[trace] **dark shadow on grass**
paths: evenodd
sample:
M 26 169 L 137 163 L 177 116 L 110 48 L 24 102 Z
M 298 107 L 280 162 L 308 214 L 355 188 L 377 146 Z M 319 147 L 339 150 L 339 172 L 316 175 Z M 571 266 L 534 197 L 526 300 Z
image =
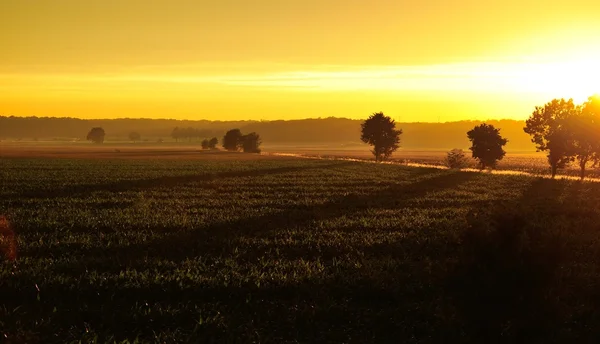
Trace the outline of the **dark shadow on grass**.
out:
M 458 313 L 465 325 L 469 337 L 477 341 L 489 343 L 546 342 L 553 339 L 562 316 L 557 300 L 557 273 L 564 257 L 564 249 L 561 240 L 565 234 L 552 227 L 553 219 L 563 211 L 565 205 L 561 200 L 567 186 L 565 182 L 545 179 L 537 179 L 532 182 L 519 201 L 474 210 L 468 219 L 468 225 L 463 234 L 458 260 L 449 277 L 449 297 L 454 300 Z
M 236 239 L 242 237 L 257 239 L 270 237 L 280 231 L 285 229 L 306 227 L 317 221 L 323 221 L 379 208 L 401 208 L 408 205 L 415 199 L 435 190 L 455 187 L 476 177 L 475 173 L 444 171 L 432 171 L 420 177 L 418 181 L 408 184 L 397 184 L 373 194 L 365 195 L 349 195 L 333 199 L 318 206 L 298 206 L 270 214 L 249 218 L 209 224 L 205 227 L 191 229 L 177 228 L 162 230 L 169 233 L 158 239 L 116 249 L 93 248 L 84 250 L 86 255 L 111 257 L 120 260 L 124 266 L 142 258 L 152 257 L 176 261 L 200 256 L 205 257 L 227 256 L 232 254 L 240 244 Z M 343 249 L 332 247 L 307 247 L 299 249 L 292 247 L 280 247 L 280 254 L 285 257 L 310 259 L 320 257 L 325 259 L 343 255 Z M 264 246 L 251 250 L 244 248 L 244 259 L 251 261 L 264 255 L 269 246 Z M 50 252 L 34 252 L 33 250 L 26 253 L 33 256 L 49 254 Z M 359 232 L 362 228 L 354 228 Z

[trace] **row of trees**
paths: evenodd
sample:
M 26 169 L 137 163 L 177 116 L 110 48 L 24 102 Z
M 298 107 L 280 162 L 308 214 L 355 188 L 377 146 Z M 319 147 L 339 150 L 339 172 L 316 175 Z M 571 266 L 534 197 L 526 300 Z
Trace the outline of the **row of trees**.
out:
M 377 162 L 387 160 L 400 146 L 400 136 L 402 133 L 402 129 L 396 129 L 396 124 L 394 120 L 380 112 L 372 115 L 362 124 L 361 140 L 373 146 L 372 152 Z M 508 141 L 500 135 L 500 130 L 491 125 L 485 123 L 475 127 L 466 134 L 472 145 L 471 149 L 473 158 L 477 160 L 482 169 L 495 167 L 496 163 L 503 158 L 506 153 L 503 148 Z M 453 161 L 457 161 L 463 158 L 461 150 L 453 150 L 451 153 Z
M 91 141 L 94 143 L 96 143 L 100 144 L 104 142 L 106 134 L 105 131 L 102 127 L 93 127 L 88 133 L 86 137 L 86 140 Z M 137 132 L 131 132 L 128 136 L 130 140 L 134 142 L 142 140 L 141 139 L 141 135 Z
M 530 118 L 526 121 L 525 132 L 532 136 L 532 141 L 536 146 L 537 150 L 547 152 L 548 161 L 551 167 L 551 171 L 553 178 L 559 168 L 563 168 L 571 162 L 577 161 L 580 168 L 580 177 L 584 179 L 586 168 L 590 162 L 596 165 L 600 162 L 600 96 L 593 96 L 582 104 L 575 104 L 572 99 L 555 99 L 541 107 L 536 107 Z
M 180 140 L 187 139 L 188 141 L 192 141 L 192 139 L 200 140 L 201 139 L 215 135 L 211 130 L 192 128 L 193 127 L 183 128 L 175 127 L 171 133 L 171 137 L 177 142 Z
M 555 99 L 542 106 L 538 106 L 527 120 L 524 129 L 525 133 L 529 134 L 538 151 L 546 152 L 553 179 L 559 169 L 576 160 L 580 169 L 580 177 L 584 180 L 586 167 L 590 164 L 597 166 L 600 162 L 600 96 L 593 96 L 582 104 L 575 104 L 573 100 Z M 372 152 L 376 161 L 387 160 L 399 147 L 402 129 L 396 129 L 395 121 L 381 112 L 371 115 L 362 125 L 361 140 L 373 146 Z M 467 132 L 467 137 L 472 144 L 470 148 L 473 158 L 477 160 L 481 169 L 495 167 L 498 161 L 502 159 L 506 153 L 503 148 L 508 141 L 500 135 L 500 130 L 491 125 L 484 123 Z M 447 161 L 457 166 L 464 162 L 462 151 L 455 149 L 448 154 Z
M 260 146 L 262 143 L 260 136 L 254 132 L 245 135 L 238 129 L 232 129 L 227 132 L 223 138 L 223 148 L 229 151 L 242 151 L 248 153 L 260 153 L 261 151 Z M 88 140 L 100 144 L 104 142 L 105 136 L 106 134 L 103 128 L 99 127 L 94 127 L 89 132 L 86 138 Z M 211 139 L 204 139 L 201 144 L 203 149 L 217 149 L 218 139 L 214 137 Z M 129 137 L 134 142 L 141 139 L 141 135 L 136 132 L 132 132 Z
M 89 131 L 87 135 L 86 140 L 91 141 L 94 143 L 100 144 L 104 142 L 106 134 L 104 129 L 101 127 L 94 127 Z M 141 135 L 137 132 L 131 132 L 128 136 L 131 141 L 136 142 L 141 140 Z

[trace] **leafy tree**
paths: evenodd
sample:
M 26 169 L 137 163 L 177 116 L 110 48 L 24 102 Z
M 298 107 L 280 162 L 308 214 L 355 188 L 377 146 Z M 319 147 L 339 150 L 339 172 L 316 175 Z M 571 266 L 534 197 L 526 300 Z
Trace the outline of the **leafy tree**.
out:
M 86 139 L 93 142 L 94 143 L 98 144 L 102 144 L 104 142 L 105 136 L 105 132 L 103 128 L 99 127 L 95 127 L 91 129 L 87 135 Z
M 183 135 L 182 129 L 178 128 L 180 127 L 175 127 L 172 132 L 171 135 L 171 137 L 175 139 L 175 140 L 177 143 L 179 139 L 183 137 L 182 133 Z
M 561 99 L 555 99 L 541 107 L 537 106 L 531 116 L 526 121 L 526 125 L 523 130 L 532 136 L 532 141 L 536 146 L 537 151 L 547 151 L 548 161 L 551 167 L 552 178 L 554 178 L 559 168 L 564 168 L 566 164 L 573 160 L 573 149 L 572 130 L 568 122 L 571 119 L 577 114 L 577 108 L 572 99 L 567 100 Z
M 585 171 L 588 164 L 593 161 L 598 161 L 600 150 L 600 114 L 593 110 L 593 99 L 591 98 L 583 107 L 577 106 L 573 116 L 567 122 L 568 130 L 571 135 L 571 139 L 570 146 L 572 150 L 571 154 L 577 161 L 580 168 L 580 178 L 583 180 L 585 176 Z
M 223 138 L 223 148 L 229 151 L 237 151 L 241 148 L 242 144 L 242 139 L 243 135 L 239 129 L 232 129 L 227 132 Z
M 470 131 L 466 133 L 473 146 L 469 149 L 472 151 L 472 157 L 478 161 L 481 168 L 482 169 L 495 167 L 497 161 L 502 159 L 506 153 L 503 149 L 503 147 L 508 141 L 500 136 L 500 129 L 496 129 L 494 126 L 483 123 L 480 125 L 475 127 Z
M 131 132 L 129 135 L 129 139 L 134 142 L 139 141 L 141 139 L 141 135 L 137 132 Z
M 394 120 L 389 117 L 384 115 L 383 112 L 379 112 L 372 115 L 361 124 L 361 140 L 373 147 L 372 153 L 374 154 L 376 161 L 380 161 L 388 159 L 392 154 L 395 151 L 399 148 L 400 138 L 402 131 L 401 129 L 397 130 L 395 129 L 396 125 Z
M 209 141 L 208 139 L 204 139 L 201 143 L 202 150 L 203 149 L 209 149 Z
M 455 169 L 459 169 L 468 166 L 468 159 L 462 149 L 453 149 L 447 153 L 447 156 L 445 160 L 446 165 L 450 168 Z
M 573 145 L 575 157 L 578 161 L 580 169 L 580 178 L 583 180 L 585 176 L 585 170 L 588 162 L 593 161 L 596 166 L 600 160 L 600 96 L 596 95 L 588 98 L 588 101 L 578 108 L 577 114 L 571 122 L 571 130 L 573 134 Z
M 216 137 L 212 137 L 214 138 L 210 139 L 208 143 L 209 149 L 216 149 L 217 143 L 218 145 L 218 139 Z
M 242 144 L 243 152 L 248 153 L 260 153 L 261 151 L 260 146 L 262 142 L 259 135 L 257 133 L 253 132 L 251 133 L 243 136 L 242 139 Z

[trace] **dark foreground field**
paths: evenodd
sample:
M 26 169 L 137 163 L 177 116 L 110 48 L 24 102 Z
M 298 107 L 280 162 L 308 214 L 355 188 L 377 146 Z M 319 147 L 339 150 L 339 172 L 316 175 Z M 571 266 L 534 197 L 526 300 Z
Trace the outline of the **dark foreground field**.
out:
M 600 184 L 350 162 L 281 158 L 242 159 L 207 154 L 205 159 L 163 159 L 1 158 L 0 163 L 0 212 L 6 219 L 1 242 L 6 258 L 0 264 L 0 333 L 6 343 L 123 342 L 236 342 L 309 343 L 324 342 L 383 343 L 595 342 L 600 336 Z

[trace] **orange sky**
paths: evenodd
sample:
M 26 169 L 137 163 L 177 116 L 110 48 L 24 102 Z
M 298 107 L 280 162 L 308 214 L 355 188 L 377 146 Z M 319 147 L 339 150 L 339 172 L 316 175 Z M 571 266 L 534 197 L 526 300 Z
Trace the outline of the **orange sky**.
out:
M 376 111 L 382 111 L 401 121 L 449 121 L 463 119 L 526 118 L 535 107 L 555 97 L 575 97 L 578 102 L 600 90 L 600 1 L 584 0 L 505 0 L 428 0 L 419 1 L 387 0 L 224 0 L 212 1 L 103 0 L 8 0 L 0 2 L 0 115 L 68 116 L 87 118 L 133 117 L 195 119 L 284 119 L 333 116 L 363 118 Z

